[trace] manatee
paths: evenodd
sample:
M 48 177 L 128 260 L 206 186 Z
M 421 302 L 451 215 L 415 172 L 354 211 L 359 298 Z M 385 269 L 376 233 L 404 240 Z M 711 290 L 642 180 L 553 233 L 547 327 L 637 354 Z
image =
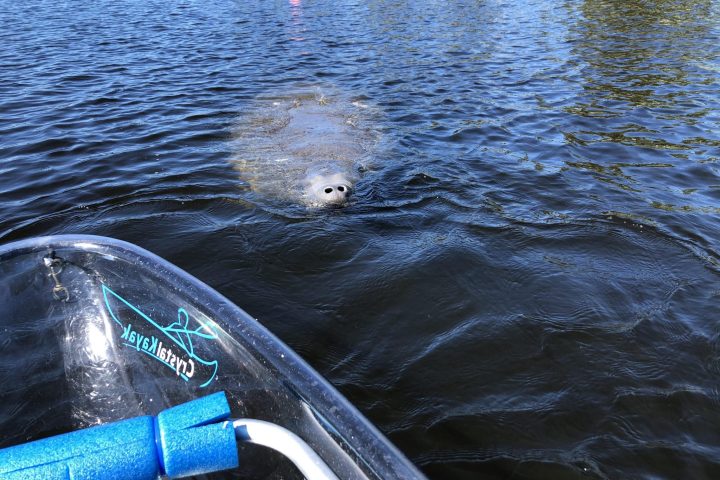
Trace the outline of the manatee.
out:
M 255 191 L 263 195 L 313 206 L 345 206 L 354 192 L 359 173 L 371 158 L 379 137 L 377 130 L 372 128 L 372 113 L 368 106 L 336 92 L 328 93 L 326 89 L 297 89 L 288 94 L 259 97 L 239 120 L 233 137 L 234 147 L 233 163 L 243 180 Z

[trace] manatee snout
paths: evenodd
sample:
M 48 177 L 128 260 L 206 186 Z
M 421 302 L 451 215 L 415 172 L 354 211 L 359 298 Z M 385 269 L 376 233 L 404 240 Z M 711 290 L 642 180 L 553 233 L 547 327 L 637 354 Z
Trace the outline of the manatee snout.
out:
M 346 202 L 351 193 L 351 189 L 349 185 L 340 184 L 338 185 L 325 185 L 322 189 L 323 200 L 322 203 L 333 204 L 341 204 Z
M 308 187 L 306 193 L 309 198 L 311 204 L 334 206 L 346 204 L 352 192 L 353 186 L 352 182 L 342 174 L 335 174 L 333 175 L 315 175 L 308 178 Z

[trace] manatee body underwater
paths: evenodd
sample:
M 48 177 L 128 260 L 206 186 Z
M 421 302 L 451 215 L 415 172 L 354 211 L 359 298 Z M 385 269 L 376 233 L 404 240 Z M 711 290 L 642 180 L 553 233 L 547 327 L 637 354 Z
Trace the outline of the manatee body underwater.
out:
M 244 182 L 254 191 L 263 196 L 285 201 L 304 204 L 311 207 L 345 206 L 352 197 L 359 174 L 372 159 L 380 135 L 372 123 L 373 110 L 365 104 L 332 90 L 317 88 L 305 88 L 278 95 L 267 95 L 256 99 L 240 118 L 234 132 L 232 162 Z

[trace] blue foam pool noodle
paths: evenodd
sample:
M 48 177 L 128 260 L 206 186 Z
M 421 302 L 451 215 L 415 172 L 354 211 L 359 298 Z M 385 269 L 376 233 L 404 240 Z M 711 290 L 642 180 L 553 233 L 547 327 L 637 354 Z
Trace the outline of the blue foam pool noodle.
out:
M 231 413 L 224 392 L 220 392 L 163 411 L 156 417 L 144 416 L 89 428 L 0 450 L 0 480 L 157 480 L 162 475 L 174 478 L 203 474 L 237 467 L 238 462 L 236 437 L 232 424 L 226 421 Z

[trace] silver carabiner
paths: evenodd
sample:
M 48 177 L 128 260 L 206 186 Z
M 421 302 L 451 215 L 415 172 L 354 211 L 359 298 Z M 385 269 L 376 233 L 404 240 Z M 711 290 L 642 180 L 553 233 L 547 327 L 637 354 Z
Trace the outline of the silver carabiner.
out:
M 50 276 L 55 284 L 52 290 L 53 298 L 59 301 L 68 302 L 70 298 L 69 292 L 67 288 L 63 286 L 58 277 L 58 275 L 63 271 L 63 264 L 61 259 L 48 256 L 43 258 L 43 263 L 49 270 L 48 276 Z

